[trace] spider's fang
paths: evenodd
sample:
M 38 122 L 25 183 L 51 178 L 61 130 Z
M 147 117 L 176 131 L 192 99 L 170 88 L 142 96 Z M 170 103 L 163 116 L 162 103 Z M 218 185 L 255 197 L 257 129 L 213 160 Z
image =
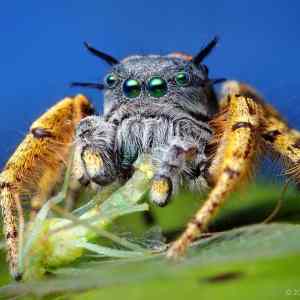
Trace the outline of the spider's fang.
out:
M 84 42 L 84 45 L 89 52 L 94 55 L 100 58 L 106 62 L 110 65 L 112 66 L 120 63 L 119 62 L 119 61 L 113 57 L 109 55 L 94 48 L 86 42 Z

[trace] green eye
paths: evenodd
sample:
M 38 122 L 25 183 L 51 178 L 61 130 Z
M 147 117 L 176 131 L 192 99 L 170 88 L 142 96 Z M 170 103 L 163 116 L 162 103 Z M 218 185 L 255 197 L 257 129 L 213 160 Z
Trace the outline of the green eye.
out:
M 160 77 L 156 76 L 158 77 L 153 77 L 149 80 L 148 85 L 148 89 L 151 96 L 157 98 L 164 96 L 167 92 L 167 84 L 165 80 Z
M 128 79 L 124 82 L 123 87 L 123 92 L 126 97 L 130 98 L 134 98 L 139 96 L 141 92 L 141 85 L 139 81 L 135 79 Z
M 188 73 L 183 71 L 179 72 L 178 72 L 175 77 L 176 84 L 179 86 L 187 86 L 190 82 L 190 78 Z
M 116 84 L 118 80 L 117 76 L 113 74 L 110 74 L 106 76 L 105 81 L 106 85 L 110 88 L 113 88 Z

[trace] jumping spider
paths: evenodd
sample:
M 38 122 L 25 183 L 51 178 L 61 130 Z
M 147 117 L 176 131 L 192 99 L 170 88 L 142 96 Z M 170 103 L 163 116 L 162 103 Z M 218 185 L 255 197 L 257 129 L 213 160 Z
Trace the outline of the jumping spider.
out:
M 268 151 L 279 155 L 285 160 L 287 168 L 291 168 L 289 174 L 299 180 L 298 163 L 300 156 L 300 132 L 288 128 L 287 124 L 273 108 L 263 102 L 262 98 L 249 86 L 233 81 L 226 82 L 223 86 L 222 98 L 219 102 L 212 86 L 223 79 L 209 79 L 208 69 L 202 62 L 215 46 L 217 42 L 216 37 L 194 57 L 178 52 L 167 55 L 130 56 L 121 61 L 101 52 L 86 44 L 87 49 L 93 54 L 107 62 L 112 68 L 102 83 L 73 83 L 74 86 L 88 87 L 104 90 L 104 113 L 100 116 L 91 116 L 91 105 L 85 97 L 79 96 L 65 99 L 52 108 L 32 125 L 30 132 L 6 165 L 0 177 L 1 189 L 1 204 L 11 273 L 16 278 L 21 278 L 17 267 L 19 228 L 23 224 L 22 205 L 22 193 L 31 193 L 33 212 L 38 210 L 60 179 L 64 169 L 62 161 L 68 159 L 69 145 L 74 141 L 75 146 L 70 188 L 74 191 L 83 185 L 90 184 L 98 188 L 118 180 L 125 181 L 132 173 L 132 165 L 141 153 L 151 153 L 156 170 L 150 189 L 150 199 L 159 206 L 166 205 L 179 186 L 185 183 L 202 189 L 210 186 L 211 190 L 206 201 L 189 223 L 181 237 L 172 244 L 167 253 L 168 258 L 175 258 L 182 255 L 190 244 L 206 227 L 228 196 L 248 174 L 258 154 Z

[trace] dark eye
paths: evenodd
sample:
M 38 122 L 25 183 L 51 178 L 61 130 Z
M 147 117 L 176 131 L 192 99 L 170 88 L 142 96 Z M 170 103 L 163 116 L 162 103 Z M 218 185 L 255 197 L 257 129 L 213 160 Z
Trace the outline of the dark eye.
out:
M 187 86 L 190 82 L 190 77 L 188 73 L 183 71 L 179 72 L 178 72 L 175 77 L 176 84 L 179 86 Z
M 153 77 L 149 80 L 148 85 L 148 89 L 151 96 L 157 98 L 164 96 L 167 92 L 167 84 L 165 80 L 160 77 L 156 76 L 158 77 Z
M 139 81 L 135 79 L 128 79 L 124 82 L 123 87 L 123 92 L 126 97 L 130 98 L 134 98 L 139 96 L 141 92 L 141 85 Z
M 105 81 L 106 85 L 110 88 L 113 88 L 116 84 L 118 80 L 117 76 L 113 74 L 108 74 L 105 79 Z

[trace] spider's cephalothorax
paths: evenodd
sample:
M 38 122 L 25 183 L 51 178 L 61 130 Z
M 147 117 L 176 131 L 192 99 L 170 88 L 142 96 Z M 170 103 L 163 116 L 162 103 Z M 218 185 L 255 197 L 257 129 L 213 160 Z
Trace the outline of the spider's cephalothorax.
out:
M 128 175 L 134 162 L 141 153 L 150 153 L 157 168 L 152 185 L 151 199 L 161 207 L 167 203 L 172 193 L 181 182 L 186 181 L 194 186 L 202 188 L 205 183 L 205 171 L 207 160 L 205 153 L 205 148 L 213 133 L 207 122 L 217 111 L 217 102 L 212 85 L 217 81 L 208 79 L 208 68 L 200 62 L 216 44 L 216 38 L 193 59 L 178 53 L 165 56 L 156 55 L 140 56 L 131 56 L 119 62 L 113 58 L 113 66 L 100 88 L 105 90 L 104 101 L 104 115 L 100 117 L 96 116 L 85 118 L 79 125 L 77 129 L 77 147 L 81 157 L 83 169 L 80 180 L 95 182 L 101 186 Z M 92 49 L 95 55 L 96 50 Z

